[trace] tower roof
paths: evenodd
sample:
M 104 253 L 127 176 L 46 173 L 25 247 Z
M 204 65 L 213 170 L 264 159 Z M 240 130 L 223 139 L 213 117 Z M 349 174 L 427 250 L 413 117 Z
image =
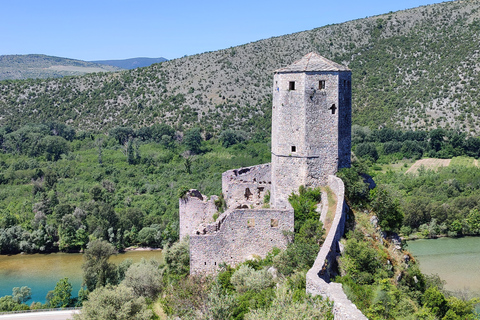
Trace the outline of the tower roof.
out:
M 299 60 L 286 67 L 276 70 L 275 72 L 299 72 L 322 71 L 350 71 L 350 69 L 340 64 L 334 62 L 325 58 L 314 52 L 309 53 Z

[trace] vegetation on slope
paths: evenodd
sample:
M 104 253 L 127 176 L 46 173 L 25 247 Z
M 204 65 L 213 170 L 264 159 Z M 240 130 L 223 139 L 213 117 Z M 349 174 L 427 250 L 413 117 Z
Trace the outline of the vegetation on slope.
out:
M 342 240 L 344 247 L 339 263 L 340 275 L 334 280 L 342 283 L 345 291 L 350 300 L 370 319 L 478 319 L 474 307 L 480 300 L 478 298 L 467 300 L 456 297 L 450 292 L 443 290 L 443 282 L 436 276 L 426 276 L 420 272 L 419 268 L 415 261 L 407 251 L 402 250 L 402 243 L 396 233 L 400 229 L 403 217 L 402 209 L 397 198 L 381 184 L 369 193 L 367 186 L 360 174 L 368 168 L 357 162 L 349 169 L 343 169 L 339 174 L 345 182 L 347 198 L 352 208 L 349 219 L 349 231 L 346 235 L 346 239 Z
M 122 125 L 139 127 L 158 122 L 164 122 L 183 132 L 183 127 L 200 126 L 206 132 L 217 133 L 228 128 L 240 129 L 249 132 L 266 129 L 255 120 L 269 113 L 273 72 L 312 51 L 316 51 L 328 58 L 351 67 L 353 74 L 353 123 L 374 128 L 381 126 L 430 129 L 439 127 L 458 128 L 466 133 L 479 129 L 478 116 L 479 112 L 477 87 L 479 64 L 477 47 L 480 23 L 479 0 L 446 2 L 348 22 L 255 42 L 223 50 L 186 57 L 143 68 L 116 73 L 105 73 L 65 79 L 22 81 L 8 81 L 0 83 L 0 109 L 1 123 L 18 127 L 32 121 L 56 119 L 82 130 L 90 129 L 103 130 Z
M 89 240 L 101 238 L 108 240 L 119 249 L 134 245 L 164 247 L 178 238 L 178 190 L 185 186 L 198 189 L 206 195 L 221 194 L 221 173 L 228 169 L 268 162 L 270 158 L 269 148 L 266 143 L 251 140 L 241 143 L 229 139 L 229 148 L 221 147 L 221 141 L 214 140 L 204 141 L 196 128 L 186 132 L 184 142 L 179 141 L 173 129 L 165 125 L 159 125 L 134 131 L 130 128 L 113 128 L 109 136 L 77 133 L 69 127 L 58 123 L 51 123 L 47 125 L 29 125 L 8 133 L 0 132 L 0 141 L 3 152 L 0 157 L 0 253 L 64 251 L 77 251 L 85 247 Z
M 381 165 L 412 158 L 417 159 L 423 156 L 461 159 L 459 156 L 480 157 L 480 139 L 476 137 L 468 137 L 463 133 L 439 129 L 433 130 L 428 133 L 423 131 L 407 132 L 397 131 L 387 128 L 371 131 L 367 128 L 354 127 L 353 134 L 354 149 L 357 156 L 367 162 L 373 170 L 365 170 L 375 177 L 375 181 L 390 191 L 398 201 L 398 206 L 405 215 L 401 231 L 406 236 L 417 233 L 424 237 L 435 237 L 442 234 L 451 236 L 472 235 L 480 235 L 480 169 L 474 165 L 464 166 L 461 161 L 457 160 L 448 167 L 441 168 L 436 171 L 422 168 L 416 173 L 406 173 L 398 171 L 388 170 L 384 173 L 379 170 Z

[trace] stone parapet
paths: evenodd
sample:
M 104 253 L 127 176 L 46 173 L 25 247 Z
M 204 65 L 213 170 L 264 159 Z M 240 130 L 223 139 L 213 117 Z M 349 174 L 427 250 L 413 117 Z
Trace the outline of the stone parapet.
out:
M 311 269 L 307 272 L 306 281 L 306 292 L 315 295 L 320 295 L 333 301 L 334 305 L 333 312 L 336 320 L 359 319 L 367 319 L 355 305 L 346 296 L 340 283 L 330 283 L 330 278 L 333 272 L 334 267 L 336 264 L 336 259 L 339 253 L 339 242 L 344 232 L 346 216 L 348 209 L 344 199 L 344 185 L 342 180 L 334 176 L 328 176 L 328 185 L 337 197 L 337 205 L 334 219 L 329 232 Z

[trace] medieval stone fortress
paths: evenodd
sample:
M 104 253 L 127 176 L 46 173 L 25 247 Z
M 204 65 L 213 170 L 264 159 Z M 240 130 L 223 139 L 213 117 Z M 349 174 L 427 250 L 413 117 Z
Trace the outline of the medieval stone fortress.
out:
M 285 231 L 294 231 L 294 212 L 287 197 L 298 190 L 300 186 L 311 187 L 329 186 L 337 196 L 337 208 L 332 226 L 314 265 L 307 275 L 307 291 L 313 294 L 320 294 L 333 299 L 336 318 L 347 319 L 360 319 L 365 318 L 346 297 L 339 284 L 329 284 L 330 268 L 339 251 L 338 242 L 343 233 L 347 208 L 344 202 L 344 191 L 343 182 L 333 175 L 340 169 L 350 166 L 351 152 L 351 70 L 312 52 L 287 67 L 275 71 L 273 84 L 272 127 L 272 163 L 226 171 L 222 176 L 222 192 L 228 209 L 214 220 L 217 209 L 215 203 L 219 197 L 213 196 L 209 199 L 196 190 L 191 190 L 180 200 L 180 238 L 190 236 L 190 272 L 194 274 L 215 272 L 222 264 L 234 265 L 255 257 L 264 258 L 274 247 L 285 249 L 288 243 Z M 269 204 L 264 201 L 270 195 Z

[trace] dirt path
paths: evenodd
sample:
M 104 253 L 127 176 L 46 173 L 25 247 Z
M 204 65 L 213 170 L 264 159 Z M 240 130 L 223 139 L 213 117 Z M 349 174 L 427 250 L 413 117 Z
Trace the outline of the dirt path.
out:
M 440 159 L 428 158 L 426 159 L 422 159 L 415 162 L 406 172 L 407 173 L 416 173 L 421 166 L 424 166 L 425 169 L 436 169 L 440 167 L 450 166 L 451 159 Z

